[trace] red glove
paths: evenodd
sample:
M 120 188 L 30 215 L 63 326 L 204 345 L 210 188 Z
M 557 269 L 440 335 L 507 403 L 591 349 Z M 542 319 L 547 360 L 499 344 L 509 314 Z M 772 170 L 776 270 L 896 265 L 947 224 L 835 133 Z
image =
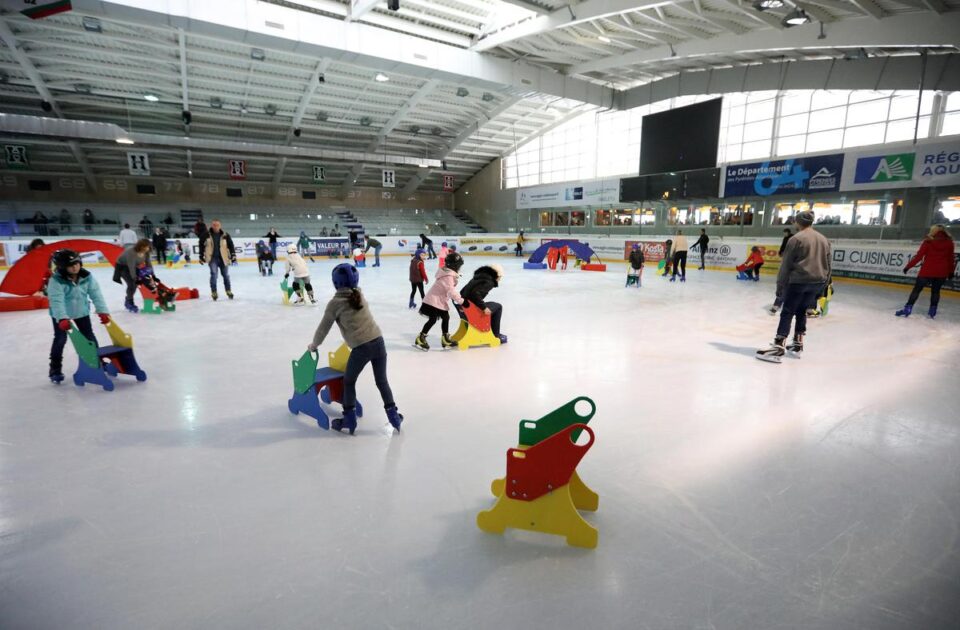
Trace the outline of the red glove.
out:
M 111 320 L 111 319 L 110 315 L 105 313 L 102 313 L 98 314 L 101 324 L 107 325 Z
M 72 326 L 71 320 L 67 319 L 63 319 L 58 322 L 58 328 L 63 331 L 66 332 L 70 330 Z

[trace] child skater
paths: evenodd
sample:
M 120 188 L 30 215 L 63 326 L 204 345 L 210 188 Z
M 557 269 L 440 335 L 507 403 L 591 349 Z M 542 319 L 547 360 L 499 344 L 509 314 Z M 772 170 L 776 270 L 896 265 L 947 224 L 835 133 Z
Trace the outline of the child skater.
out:
M 640 289 L 641 284 L 641 280 L 644 262 L 644 256 L 639 244 L 633 243 L 629 257 L 629 263 L 631 272 L 628 274 L 626 287 L 633 283 Z
M 503 277 L 503 268 L 499 263 L 480 267 L 474 272 L 474 276 L 464 287 L 460 293 L 463 300 L 464 306 L 474 305 L 485 313 L 491 316 L 491 331 L 500 340 L 502 344 L 506 344 L 508 339 L 506 335 L 501 334 L 500 329 L 503 308 L 501 304 L 494 302 L 486 301 L 486 297 L 491 290 L 498 287 Z
M 742 264 L 737 266 L 738 275 L 737 280 L 748 280 L 759 281 L 760 277 L 760 270 L 764 263 L 764 260 L 759 246 L 752 246 L 750 255 Z
M 314 296 L 308 267 L 302 256 L 298 253 L 296 245 L 290 244 L 287 250 L 286 268 L 284 279 L 288 279 L 292 270 L 294 277 L 294 288 L 298 297 L 292 304 L 305 303 L 303 292 L 305 288 L 311 303 L 316 304 Z
M 89 302 L 92 302 L 101 322 L 105 324 L 109 323 L 110 316 L 100 288 L 96 280 L 87 270 L 83 269 L 79 254 L 72 250 L 60 249 L 53 256 L 55 271 L 51 277 L 48 286 L 49 310 L 53 322 L 54 337 L 50 352 L 49 379 L 57 385 L 63 381 L 62 365 L 63 351 L 72 319 L 81 333 L 97 346 L 97 341 L 92 329 L 89 313 Z
M 357 417 L 355 411 L 357 378 L 368 362 L 372 363 L 375 382 L 383 400 L 386 414 L 391 425 L 399 431 L 403 418 L 396 406 L 386 373 L 387 355 L 383 337 L 358 286 L 359 274 L 356 268 L 346 262 L 336 266 L 332 272 L 332 281 L 336 291 L 327 306 L 323 317 L 308 348 L 311 352 L 315 352 L 325 339 L 335 321 L 345 341 L 351 351 L 343 381 L 343 418 L 331 420 L 331 429 L 339 431 L 345 428 L 353 435 L 357 426 Z
M 456 252 L 447 253 L 446 259 L 441 261 L 445 263 L 438 271 L 435 277 L 435 282 L 426 295 L 420 309 L 420 313 L 429 319 L 416 339 L 414 345 L 424 351 L 428 351 L 429 347 L 426 336 L 439 318 L 441 322 L 441 347 L 445 349 L 457 345 L 449 337 L 449 318 L 448 305 L 451 300 L 458 305 L 464 302 L 456 288 L 459 277 L 459 272 L 463 264 L 463 258 Z
M 409 300 L 409 309 L 417 308 L 414 298 L 418 289 L 422 300 L 425 296 L 424 289 L 424 285 L 429 282 L 423 261 L 426 259 L 427 255 L 424 249 L 418 248 L 410 262 L 409 277 L 411 288 L 411 292 Z
M 164 310 L 168 309 L 170 304 L 175 298 L 176 292 L 172 289 L 160 282 L 156 276 L 148 258 L 137 264 L 137 278 L 138 284 L 145 286 L 148 290 L 156 294 L 158 305 Z
M 442 269 L 445 265 L 446 258 L 450 251 L 447 242 L 442 242 L 441 247 L 438 254 L 438 266 Z
M 259 270 L 262 276 L 273 275 L 273 268 L 274 258 L 272 248 L 263 240 L 259 240 L 256 249 Z

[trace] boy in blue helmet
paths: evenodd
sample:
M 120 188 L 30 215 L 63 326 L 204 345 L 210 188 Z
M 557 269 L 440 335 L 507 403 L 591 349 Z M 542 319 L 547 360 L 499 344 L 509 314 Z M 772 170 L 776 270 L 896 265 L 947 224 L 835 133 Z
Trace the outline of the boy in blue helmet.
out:
M 327 305 L 324 315 L 307 349 L 314 353 L 325 339 L 335 321 L 347 345 L 351 350 L 344 377 L 343 418 L 332 420 L 331 427 L 338 432 L 345 428 L 353 435 L 357 425 L 356 406 L 356 382 L 359 375 L 368 362 L 372 363 L 376 385 L 380 392 L 390 424 L 399 431 L 403 416 L 398 412 L 386 374 L 387 353 L 382 335 L 359 288 L 359 273 L 353 265 L 341 263 L 332 270 L 332 279 L 336 292 Z

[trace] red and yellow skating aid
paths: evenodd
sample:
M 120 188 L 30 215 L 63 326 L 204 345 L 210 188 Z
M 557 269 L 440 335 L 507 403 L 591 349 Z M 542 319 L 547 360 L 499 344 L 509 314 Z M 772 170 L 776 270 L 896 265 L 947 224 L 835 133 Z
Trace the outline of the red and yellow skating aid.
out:
M 496 347 L 501 345 L 500 339 L 493 335 L 491 327 L 491 317 L 472 304 L 463 309 L 467 320 L 461 320 L 458 329 L 450 338 L 457 343 L 460 350 L 465 350 L 471 347 L 478 347 L 483 346 Z
M 480 529 L 492 533 L 503 533 L 507 527 L 564 536 L 569 545 L 595 549 L 598 539 L 598 531 L 583 519 L 575 507 L 571 492 L 571 481 L 578 463 L 594 443 L 594 434 L 586 424 L 574 424 L 526 449 L 509 449 L 507 456 L 507 475 L 501 492 L 494 507 L 477 515 L 477 524 Z M 573 435 L 582 431 L 587 431 L 590 440 L 582 446 L 572 440 Z

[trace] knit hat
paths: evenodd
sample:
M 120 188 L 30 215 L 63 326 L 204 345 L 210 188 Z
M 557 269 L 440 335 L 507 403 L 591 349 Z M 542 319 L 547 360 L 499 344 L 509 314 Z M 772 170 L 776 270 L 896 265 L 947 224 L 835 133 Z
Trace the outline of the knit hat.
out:
M 359 283 L 359 273 L 354 265 L 347 263 L 341 263 L 333 268 L 332 273 L 332 280 L 333 284 L 336 289 L 349 288 L 356 288 Z
M 414 253 L 414 258 L 419 258 L 421 255 L 425 254 L 425 250 L 421 248 L 417 248 Z
M 638 243 L 634 243 L 632 246 L 632 250 L 635 251 L 639 249 L 640 247 Z
M 296 245 L 294 244 L 289 244 L 287 248 L 287 253 L 290 254 L 297 253 L 298 250 Z
M 796 223 L 803 226 L 810 226 L 814 223 L 815 217 L 814 212 L 807 210 L 809 211 L 803 211 L 797 214 L 795 218 Z

